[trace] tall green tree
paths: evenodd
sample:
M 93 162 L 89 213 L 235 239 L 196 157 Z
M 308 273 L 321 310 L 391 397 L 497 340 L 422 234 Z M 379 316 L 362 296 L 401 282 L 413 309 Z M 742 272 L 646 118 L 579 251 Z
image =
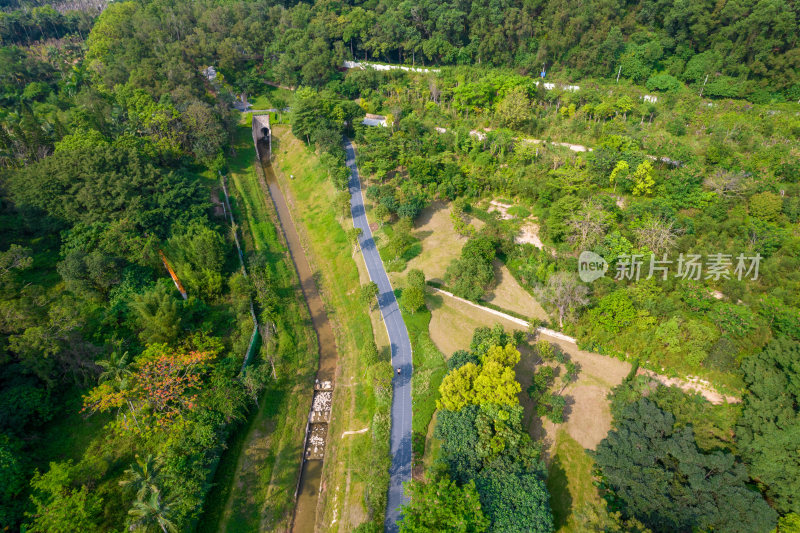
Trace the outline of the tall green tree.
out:
M 120 486 L 132 489 L 136 495 L 136 498 L 141 501 L 146 500 L 151 494 L 159 492 L 158 482 L 159 466 L 157 458 L 151 454 L 143 458 L 137 455 L 134 462 L 130 464 L 129 468 L 125 470 L 123 479 L 119 481 Z
M 620 507 L 624 514 L 638 519 L 655 531 L 713 530 L 723 532 L 768 532 L 775 527 L 777 516 L 758 493 L 747 486 L 748 477 L 744 465 L 737 462 L 732 454 L 719 451 L 706 454 L 697 448 L 691 426 L 676 428 L 674 417 L 646 398 L 642 398 L 624 409 L 614 421 L 614 428 L 598 446 L 595 455 L 595 460 L 602 474 L 602 483 L 607 490 L 612 504 Z
M 744 407 L 736 433 L 743 458 L 749 465 L 751 474 L 764 488 L 771 502 L 781 513 L 800 512 L 800 457 L 797 452 L 797 444 L 800 440 L 800 343 L 784 338 L 773 340 L 761 353 L 749 357 L 741 364 L 748 390 L 744 398 Z
M 164 533 L 177 533 L 179 530 L 172 518 L 173 511 L 171 502 L 165 501 L 162 497 L 160 492 L 156 491 L 141 499 L 138 499 L 134 502 L 132 507 L 128 512 L 132 520 L 132 527 L 136 530 L 147 532 L 151 532 L 160 531 Z
M 480 533 L 488 530 L 489 522 L 483 514 L 474 481 L 459 487 L 445 475 L 427 483 L 413 480 L 409 486 L 410 503 L 403 507 L 400 528 L 401 533 L 425 533 L 433 531 L 447 531 L 457 533 Z

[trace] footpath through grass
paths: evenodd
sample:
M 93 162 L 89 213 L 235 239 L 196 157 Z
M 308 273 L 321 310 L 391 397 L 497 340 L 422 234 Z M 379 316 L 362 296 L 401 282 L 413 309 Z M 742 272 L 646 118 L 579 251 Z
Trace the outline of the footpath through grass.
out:
M 288 126 L 276 126 L 273 130 L 273 168 L 281 186 L 311 266 L 315 272 L 336 339 L 338 358 L 331 422 L 329 429 L 320 501 L 324 511 L 317 524 L 328 531 L 350 532 L 366 520 L 382 525 L 388 488 L 390 409 L 391 391 L 382 389 L 375 383 L 387 362 L 369 363 L 362 355 L 364 346 L 374 339 L 371 321 L 359 297 L 359 273 L 344 231 L 352 227 L 351 217 L 340 217 L 333 205 L 335 190 L 315 153 L 292 135 Z M 342 436 L 343 431 L 358 430 L 369 426 L 367 433 Z
M 277 221 L 273 204 L 262 188 L 249 123 L 238 127 L 234 147 L 237 155 L 229 160 L 228 185 L 234 216 L 239 227 L 246 260 L 259 255 L 263 259 L 281 300 L 276 321 L 277 333 L 276 361 L 277 381 L 270 381 L 257 406 L 238 430 L 234 432 L 217 470 L 198 530 L 204 532 L 287 531 L 290 520 L 294 494 L 302 457 L 302 444 L 317 362 L 317 345 L 297 276 L 281 234 L 276 227 Z

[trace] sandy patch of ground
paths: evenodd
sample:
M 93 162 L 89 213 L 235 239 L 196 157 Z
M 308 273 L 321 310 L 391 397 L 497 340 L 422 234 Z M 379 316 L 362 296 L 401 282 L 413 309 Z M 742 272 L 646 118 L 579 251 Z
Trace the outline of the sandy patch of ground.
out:
M 647 375 L 667 386 L 679 387 L 686 392 L 693 393 L 698 392 L 711 403 L 717 405 L 725 403 L 740 403 L 742 399 L 737 397 L 720 393 L 709 382 L 698 377 L 689 376 L 687 379 L 674 378 L 661 375 L 646 369 L 639 369 L 636 375 Z
M 605 386 L 609 389 L 619 384 L 627 376 L 630 371 L 631 367 L 630 363 L 614 358 L 590 352 L 579 350 L 575 344 L 540 333 L 538 338 L 546 340 L 554 344 L 557 344 L 562 351 L 569 355 L 572 360 L 580 364 L 581 368 L 581 376 L 591 376 L 601 385 Z M 576 382 L 580 383 L 580 379 Z
M 486 301 L 500 307 L 531 318 L 548 319 L 547 314 L 535 298 L 522 287 L 513 276 L 505 265 L 495 259 L 493 266 L 495 275 L 496 285 L 485 297 Z
M 610 392 L 610 388 L 598 385 L 582 384 L 580 376 L 578 381 L 565 389 L 564 394 L 568 402 L 569 413 L 564 424 L 569 435 L 573 438 L 584 448 L 594 450 L 599 443 L 606 437 L 611 427 L 612 417 L 610 411 L 609 403 L 606 398 Z M 553 439 L 556 433 L 548 431 L 548 436 Z
M 515 238 L 515 243 L 527 243 L 532 244 L 538 248 L 543 249 L 543 244 L 539 237 L 539 230 L 540 228 L 537 222 L 527 222 L 520 228 L 520 232 Z
M 519 141 L 524 143 L 537 144 L 543 144 L 545 145 L 550 144 L 555 146 L 559 146 L 566 147 L 575 152 L 590 152 L 594 150 L 589 147 L 582 145 L 574 144 L 563 142 L 548 142 L 544 140 L 532 138 L 520 138 Z
M 520 243 L 529 243 L 541 249 L 544 246 L 539 237 L 539 226 L 534 217 L 532 220 L 523 223 L 518 234 L 515 238 L 515 242 Z M 496 200 L 491 200 L 487 209 L 489 213 L 495 212 L 499 213 L 500 220 L 511 220 L 517 218 L 508 212 L 512 205 Z
M 504 220 L 510 220 L 514 218 L 514 216 L 508 213 L 508 209 L 514 206 L 506 204 L 496 200 L 491 200 L 489 206 L 487 210 L 489 213 L 494 212 L 498 212 L 501 219 Z

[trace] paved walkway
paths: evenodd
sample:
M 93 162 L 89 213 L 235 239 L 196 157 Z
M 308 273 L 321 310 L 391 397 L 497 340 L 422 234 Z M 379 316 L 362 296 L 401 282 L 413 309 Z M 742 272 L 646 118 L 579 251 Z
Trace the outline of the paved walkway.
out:
M 385 532 L 392 533 L 398 531 L 398 521 L 400 517 L 400 506 L 407 502 L 408 498 L 403 492 L 403 483 L 411 480 L 411 467 L 412 411 L 411 392 L 412 356 L 410 339 L 391 285 L 374 241 L 365 212 L 359 176 L 355 161 L 355 151 L 349 139 L 344 144 L 346 152 L 346 163 L 350 170 L 349 190 L 351 195 L 351 209 L 354 227 L 361 228 L 360 245 L 371 280 L 377 284 L 379 289 L 378 302 L 390 341 L 393 367 L 402 369 L 400 374 L 393 374 L 393 395 L 391 411 L 391 435 L 390 444 L 392 459 L 388 497 L 385 521 Z

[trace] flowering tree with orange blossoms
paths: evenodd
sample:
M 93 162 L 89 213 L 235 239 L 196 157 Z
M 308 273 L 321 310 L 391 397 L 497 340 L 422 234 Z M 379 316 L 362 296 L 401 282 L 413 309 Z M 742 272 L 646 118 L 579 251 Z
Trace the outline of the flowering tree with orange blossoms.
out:
M 97 386 L 84 397 L 83 411 L 103 412 L 115 409 L 121 410 L 126 404 L 134 422 L 133 426 L 128 423 L 127 416 L 123 414 L 123 428 L 142 430 L 142 422 L 149 429 L 151 422 L 158 426 L 168 425 L 180 417 L 181 413 L 196 408 L 203 377 L 218 351 L 213 344 L 202 342 L 193 342 L 187 347 L 173 349 L 164 344 L 150 345 L 137 359 L 130 379 L 124 387 L 117 384 L 105 382 Z
M 140 370 L 136 373 L 136 384 L 134 391 L 140 399 L 150 406 L 159 425 L 169 424 L 185 410 L 191 410 L 196 406 L 197 394 L 201 385 L 201 379 L 214 355 L 210 352 L 192 350 L 194 351 L 163 353 L 153 360 L 143 363 Z

